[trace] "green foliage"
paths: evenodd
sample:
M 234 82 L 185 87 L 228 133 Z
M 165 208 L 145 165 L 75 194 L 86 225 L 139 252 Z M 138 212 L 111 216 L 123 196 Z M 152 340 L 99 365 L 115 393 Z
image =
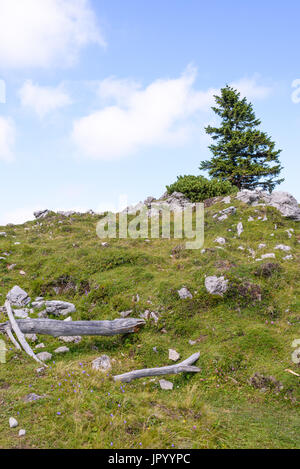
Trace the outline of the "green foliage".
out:
M 228 180 L 240 189 L 253 189 L 258 186 L 271 192 L 276 185 L 281 183 L 284 179 L 274 179 L 279 175 L 282 168 L 279 161 L 280 150 L 275 150 L 275 144 L 267 134 L 257 129 L 261 121 L 255 117 L 252 104 L 247 102 L 246 98 L 240 99 L 240 93 L 227 85 L 225 88 L 221 89 L 221 96 L 214 96 L 218 107 L 212 107 L 213 111 L 222 119 L 220 128 L 209 126 L 205 129 L 216 143 L 209 147 L 213 154 L 212 160 L 206 161 L 201 161 L 200 170 L 208 170 L 210 176 Z
M 219 196 L 230 194 L 238 190 L 228 181 L 223 181 L 216 178 L 209 180 L 202 176 L 185 175 L 177 177 L 177 181 L 169 186 L 167 186 L 167 190 L 169 194 L 176 192 L 181 192 L 193 202 L 200 202 L 209 198 Z

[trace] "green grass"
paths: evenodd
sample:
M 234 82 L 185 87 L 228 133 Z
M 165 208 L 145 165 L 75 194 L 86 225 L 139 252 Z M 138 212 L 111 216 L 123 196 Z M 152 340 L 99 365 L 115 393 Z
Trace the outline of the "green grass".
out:
M 109 240 L 109 247 L 104 248 L 96 235 L 97 218 L 90 215 L 73 216 L 70 220 L 53 214 L 39 223 L 29 222 L 20 226 L 0 227 L 9 236 L 0 239 L 0 258 L 5 251 L 10 253 L 6 260 L 0 260 L 0 292 L 2 305 L 8 290 L 18 284 L 33 297 L 41 295 L 48 299 L 60 299 L 73 302 L 77 309 L 72 319 L 116 319 L 121 311 L 133 309 L 132 318 L 147 310 L 159 312 L 160 318 L 157 324 L 150 320 L 137 334 L 111 337 L 86 337 L 78 344 L 71 344 L 69 353 L 62 356 L 53 354 L 53 361 L 43 376 L 36 374 L 37 364 L 23 353 L 16 352 L 8 342 L 7 364 L 0 364 L 0 448 L 300 448 L 299 378 L 286 372 L 287 367 L 300 374 L 300 367 L 291 361 L 293 339 L 300 339 L 299 235 L 296 223 L 282 218 L 275 209 L 249 207 L 234 201 L 238 212 L 222 222 L 217 222 L 211 217 L 225 205 L 219 202 L 206 210 L 205 229 L 205 252 L 173 248 L 184 244 L 184 240 Z M 157 379 L 142 379 L 123 385 L 112 380 L 112 376 L 132 369 L 167 365 L 169 348 L 176 348 L 183 360 L 199 349 L 201 355 L 197 364 L 201 369 L 200 374 L 167 376 L 175 385 L 172 391 L 161 390 Z M 235 287 L 222 298 L 209 295 L 204 288 L 205 275 L 225 275 Z M 264 261 L 279 263 L 280 270 L 267 279 L 255 274 L 260 263 L 251 258 L 247 248 L 254 249 L 257 254 L 275 252 L 277 258 Z M 251 386 L 248 379 L 256 372 L 273 376 L 283 384 L 283 390 L 278 393 L 271 389 L 264 392 Z M 100 354 L 108 354 L 113 361 L 112 371 L 108 375 L 92 370 L 91 363 Z M 243 297 L 237 289 L 247 282 L 259 285 L 262 301 L 254 301 L 250 295 Z M 62 343 L 57 339 L 42 335 L 39 339 L 51 354 Z M 293 260 L 284 261 L 285 252 L 273 250 L 276 244 L 286 244 L 292 247 Z M 193 294 L 193 300 L 180 300 L 176 291 L 185 285 Z M 42 400 L 26 404 L 23 399 L 30 392 L 45 396 Z M 227 242 L 223 249 L 216 249 L 214 238 L 224 236 Z M 236 225 L 241 219 L 245 230 L 240 239 L 236 237 Z M 17 418 L 20 426 L 10 430 L 8 423 L 9 416 Z M 246 221 L 250 215 L 256 218 L 265 214 L 269 221 Z M 19 428 L 26 428 L 26 437 L 18 438 Z M 286 228 L 294 228 L 295 232 L 289 240 Z M 268 246 L 259 252 L 257 245 L 264 241 Z M 9 264 L 17 264 L 13 270 L 7 270 Z M 199 340 L 195 345 L 190 345 L 188 340 Z M 136 294 L 141 298 L 139 302 L 133 301 Z M 7 320 L 0 313 L 0 322 Z M 238 249 L 242 244 L 244 251 Z

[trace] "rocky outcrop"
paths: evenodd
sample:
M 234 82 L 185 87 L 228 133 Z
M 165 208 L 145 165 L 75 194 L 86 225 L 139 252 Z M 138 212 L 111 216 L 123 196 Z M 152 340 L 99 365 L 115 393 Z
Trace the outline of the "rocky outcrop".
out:
M 25 291 L 18 286 L 16 285 L 9 291 L 6 298 L 13 306 L 21 306 L 19 307 L 26 306 L 29 302 L 30 304 L 31 299 Z
M 294 219 L 292 220 L 300 221 L 300 209 L 297 201 L 290 193 L 277 191 L 271 193 L 257 189 L 252 191 L 244 189 L 237 194 L 236 198 L 241 201 L 250 205 L 256 205 L 263 204 L 271 206 L 279 210 L 279 211 L 284 217 Z

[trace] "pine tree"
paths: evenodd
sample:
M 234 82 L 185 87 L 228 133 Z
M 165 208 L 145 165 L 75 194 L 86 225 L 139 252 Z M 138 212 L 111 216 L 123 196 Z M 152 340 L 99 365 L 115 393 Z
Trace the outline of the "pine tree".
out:
M 217 142 L 209 147 L 213 154 L 212 160 L 202 161 L 199 170 L 208 170 L 211 177 L 227 180 L 240 189 L 253 189 L 259 186 L 266 190 L 272 191 L 276 184 L 280 184 L 284 179 L 276 179 L 282 169 L 279 159 L 279 155 L 282 150 L 275 150 L 275 144 L 268 135 L 256 128 L 262 123 L 254 114 L 252 103 L 247 102 L 246 98 L 241 99 L 239 92 L 228 85 L 221 90 L 221 96 L 214 96 L 218 107 L 212 107 L 213 111 L 223 120 L 219 128 L 208 126 L 205 130 Z

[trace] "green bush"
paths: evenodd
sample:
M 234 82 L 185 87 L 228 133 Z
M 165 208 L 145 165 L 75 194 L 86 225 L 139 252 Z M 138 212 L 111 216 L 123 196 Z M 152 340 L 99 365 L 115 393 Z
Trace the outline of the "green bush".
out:
M 176 182 L 167 187 L 168 194 L 172 194 L 174 192 L 181 192 L 193 202 L 200 202 L 206 199 L 214 197 L 219 196 L 227 195 L 237 191 L 237 188 L 228 181 L 222 181 L 218 179 L 213 179 L 209 180 L 202 176 L 186 175 L 182 176 L 178 176 Z

